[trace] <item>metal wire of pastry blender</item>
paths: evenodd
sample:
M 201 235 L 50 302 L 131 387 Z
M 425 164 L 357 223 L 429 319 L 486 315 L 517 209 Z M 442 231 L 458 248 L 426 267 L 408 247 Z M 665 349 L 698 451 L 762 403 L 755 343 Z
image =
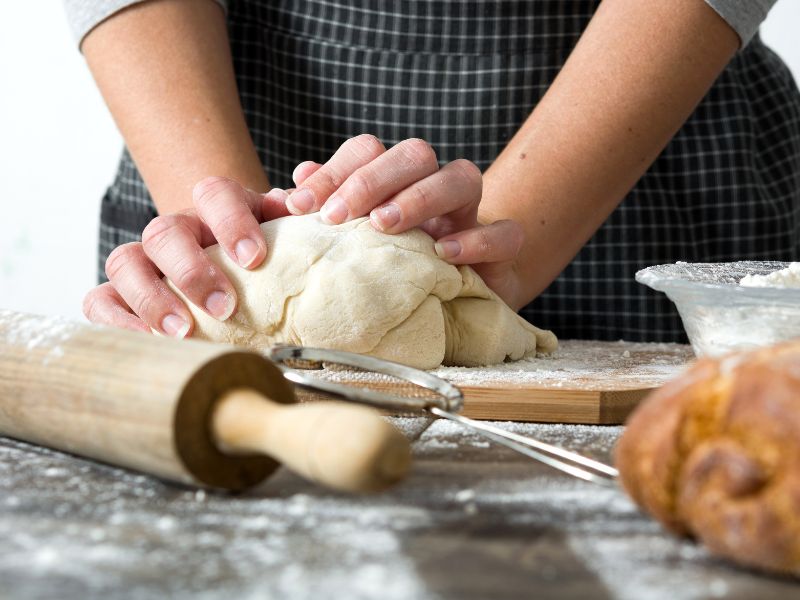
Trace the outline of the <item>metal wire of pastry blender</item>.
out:
M 511 432 L 456 414 L 463 407 L 463 394 L 456 386 L 427 372 L 382 359 L 341 351 L 291 346 L 276 346 L 266 354 L 282 371 L 286 379 L 303 389 L 378 408 L 417 414 L 423 412 L 455 422 L 499 444 L 579 479 L 606 486 L 614 486 L 619 471 L 609 465 L 536 439 Z M 321 369 L 323 364 L 328 371 L 366 373 L 366 377 L 355 386 L 308 374 L 314 369 Z M 375 389 L 375 373 L 388 379 L 383 386 L 387 391 Z M 403 384 L 398 385 L 395 380 L 400 380 Z

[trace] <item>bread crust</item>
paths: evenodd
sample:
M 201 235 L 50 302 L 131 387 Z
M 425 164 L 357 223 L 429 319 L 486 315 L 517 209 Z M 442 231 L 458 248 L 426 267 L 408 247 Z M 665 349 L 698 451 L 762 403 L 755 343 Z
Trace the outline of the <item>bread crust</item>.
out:
M 775 572 L 800 575 L 800 340 L 750 352 L 733 354 L 716 360 L 699 359 L 686 373 L 653 393 L 632 416 L 615 452 L 622 485 L 634 500 L 673 533 L 697 538 L 713 552 L 745 565 Z

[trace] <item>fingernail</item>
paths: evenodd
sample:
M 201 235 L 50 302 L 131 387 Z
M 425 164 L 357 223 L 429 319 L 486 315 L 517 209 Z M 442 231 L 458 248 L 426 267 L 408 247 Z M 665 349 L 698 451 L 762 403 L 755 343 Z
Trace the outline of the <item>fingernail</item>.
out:
M 460 242 L 452 240 L 441 242 L 434 243 L 434 248 L 437 255 L 441 258 L 445 259 L 452 258 L 461 253 L 462 248 Z
M 235 253 L 238 263 L 245 268 L 249 267 L 256 259 L 259 253 L 259 247 L 257 243 L 248 238 L 243 238 L 236 243 L 235 248 Z
M 372 210 L 371 217 L 376 220 L 381 230 L 385 230 L 389 229 L 395 225 L 400 221 L 401 215 L 399 207 L 395 203 L 390 203 Z
M 320 215 L 323 221 L 329 225 L 340 224 L 347 220 L 349 211 L 343 200 L 337 196 L 332 196 L 326 201 L 325 205 L 321 208 Z
M 287 198 L 286 203 L 287 208 L 293 215 L 300 215 L 308 213 L 314 207 L 314 193 L 309 189 L 305 188 L 294 192 Z
M 304 163 L 299 163 L 294 169 L 291 176 L 292 180 L 296 185 L 297 182 L 297 173 L 299 169 Z
M 213 291 L 208 297 L 205 304 L 207 311 L 220 321 L 226 321 L 231 315 L 235 307 L 235 300 L 231 295 L 221 291 Z
M 169 336 L 181 339 L 185 337 L 189 331 L 190 325 L 188 322 L 178 315 L 174 314 L 168 314 L 162 321 L 162 328 Z

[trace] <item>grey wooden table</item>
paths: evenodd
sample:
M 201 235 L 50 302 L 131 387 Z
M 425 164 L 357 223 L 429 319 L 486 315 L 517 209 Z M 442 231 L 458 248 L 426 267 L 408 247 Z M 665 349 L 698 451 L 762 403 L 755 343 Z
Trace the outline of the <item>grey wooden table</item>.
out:
M 0 437 L 0 598 L 314 598 L 400 598 L 614 598 L 679 600 L 686 598 L 800 598 L 800 583 L 741 570 L 713 558 L 694 544 L 673 539 L 635 508 L 620 491 L 601 489 L 559 474 L 441 421 L 430 426 L 422 419 L 396 420 L 415 441 L 415 469 L 410 479 L 386 495 L 360 498 L 333 494 L 306 483 L 284 471 L 245 495 L 231 496 L 172 486 L 156 480 Z M 501 424 L 606 460 L 621 428 L 608 427 Z

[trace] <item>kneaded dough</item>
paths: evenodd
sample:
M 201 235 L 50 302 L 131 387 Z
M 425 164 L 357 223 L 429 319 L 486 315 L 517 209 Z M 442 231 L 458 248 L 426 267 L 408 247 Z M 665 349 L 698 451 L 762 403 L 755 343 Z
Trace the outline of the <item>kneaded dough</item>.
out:
M 436 256 L 433 239 L 419 229 L 394 236 L 375 231 L 366 217 L 335 226 L 324 225 L 317 214 L 279 218 L 261 225 L 269 251 L 264 263 L 251 271 L 240 267 L 217 245 L 207 248 L 208 255 L 222 269 L 238 291 L 238 309 L 225 323 L 215 320 L 190 302 L 171 282 L 167 282 L 190 308 L 195 320 L 194 337 L 264 349 L 280 343 L 343 350 L 384 358 L 427 370 L 441 365 L 483 366 L 554 350 L 558 344 L 553 333 L 534 327 L 511 310 L 470 267 L 454 267 Z

